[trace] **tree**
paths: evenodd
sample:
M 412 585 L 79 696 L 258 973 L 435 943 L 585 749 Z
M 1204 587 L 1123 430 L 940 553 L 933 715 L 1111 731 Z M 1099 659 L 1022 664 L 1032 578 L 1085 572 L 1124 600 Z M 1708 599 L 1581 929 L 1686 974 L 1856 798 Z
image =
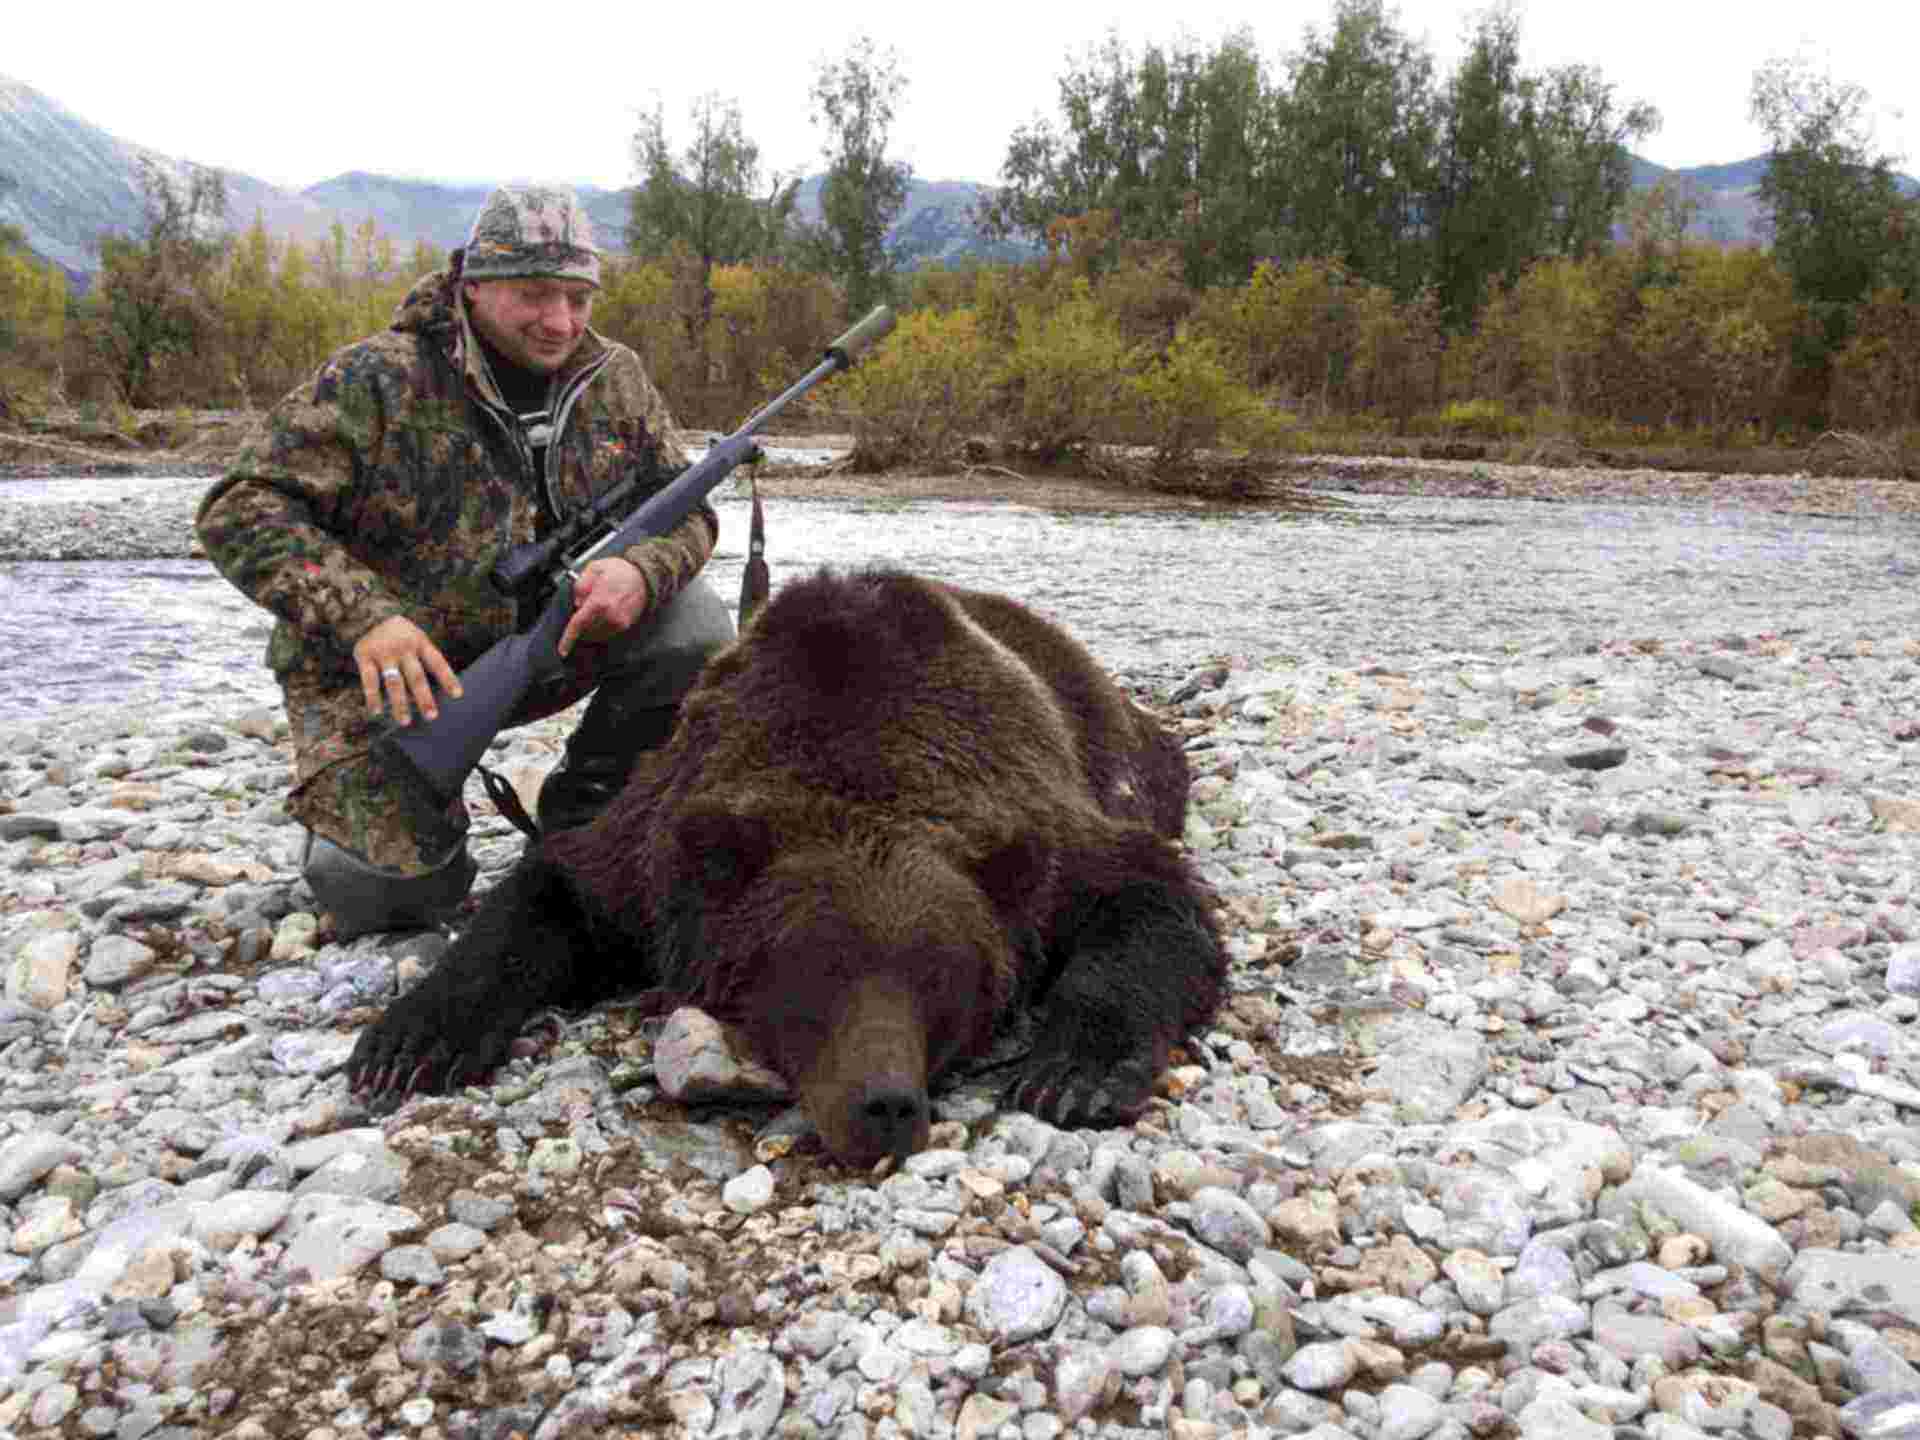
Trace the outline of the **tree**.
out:
M 1112 245 L 1144 242 L 1175 247 L 1190 285 L 1243 279 L 1273 242 L 1277 176 L 1269 165 L 1271 88 L 1250 34 L 1238 31 L 1207 52 L 1186 41 L 1166 50 L 1150 44 L 1136 58 L 1115 34 L 1073 62 L 1059 80 L 1059 120 L 1023 126 L 1012 136 L 1000 174 L 1002 183 L 980 207 L 975 220 L 990 238 L 1045 238 L 1057 223 L 1105 213 Z
M 258 402 L 276 398 L 275 382 L 281 377 L 274 368 L 275 342 L 281 319 L 275 308 L 274 245 L 268 234 L 263 216 L 258 210 L 252 222 L 231 247 L 215 292 L 227 373 L 218 378 L 229 383 L 242 407 L 251 408 Z
M 56 369 L 58 352 L 64 334 L 67 293 L 65 278 L 55 266 L 41 261 L 26 244 L 24 232 L 15 226 L 0 224 L 0 423 L 12 419 L 16 400 L 21 393 L 39 388 Z M 4 194 L 9 177 L 0 174 L 0 194 Z
M 1405 299 L 1426 283 L 1432 266 L 1428 213 L 1439 113 L 1430 52 L 1403 32 L 1380 0 L 1337 0 L 1333 27 L 1325 37 L 1311 29 L 1289 64 L 1289 86 L 1279 106 L 1280 170 L 1289 186 L 1284 222 L 1286 255 L 1293 259 L 1330 258 L 1362 278 L 1388 286 Z
M 1510 282 L 1536 257 L 1589 255 L 1604 246 L 1631 185 L 1627 141 L 1656 127 L 1658 114 L 1643 104 L 1622 110 L 1600 72 L 1578 65 L 1532 75 L 1520 67 L 1519 22 L 1508 8 L 1480 16 L 1466 58 L 1445 86 L 1436 84 L 1430 51 L 1403 31 L 1386 0 L 1336 0 L 1331 28 L 1307 31 L 1279 86 L 1270 81 L 1246 33 L 1230 36 L 1209 52 L 1187 43 L 1134 55 L 1113 35 L 1061 77 L 1058 122 L 1038 121 L 1015 132 L 1000 173 L 1003 183 L 979 213 L 981 226 L 993 237 L 1049 235 L 1056 222 L 1110 215 L 1114 242 L 1154 241 L 1177 245 L 1191 286 L 1243 280 L 1259 261 L 1335 261 L 1343 273 L 1390 289 L 1403 304 L 1433 288 L 1452 327 L 1469 325 L 1493 278 Z
M 141 157 L 139 181 L 143 210 L 142 233 L 136 237 L 107 233 L 98 240 L 102 266 L 86 308 L 86 324 L 95 349 L 105 357 L 123 398 L 131 406 L 146 407 L 154 402 L 158 373 L 171 357 L 192 354 L 211 325 L 205 287 L 226 243 L 221 226 L 228 206 L 224 181 L 217 171 L 189 164 L 184 179 L 177 180 L 156 161 Z
M 1436 243 L 1435 280 L 1445 315 L 1456 328 L 1469 325 L 1493 281 L 1513 283 L 1532 260 L 1554 256 L 1585 257 L 1605 244 L 1630 187 L 1629 142 L 1658 128 L 1658 112 L 1642 103 L 1617 113 L 1610 84 L 1588 67 L 1566 67 L 1540 75 L 1528 74 L 1520 65 L 1520 26 L 1516 11 L 1501 5 L 1478 16 L 1468 51 L 1447 90 L 1432 211 Z
M 1613 87 L 1595 67 L 1572 65 L 1550 69 L 1538 83 L 1539 143 L 1535 161 L 1546 196 L 1544 255 L 1586 260 L 1611 246 L 1614 227 L 1632 191 L 1632 158 L 1628 145 L 1656 133 L 1662 120 L 1656 107 L 1639 101 L 1620 111 L 1616 106 Z
M 821 191 L 822 222 L 809 236 L 818 265 L 842 284 L 851 311 L 861 313 L 889 290 L 892 265 L 886 242 L 888 228 L 904 206 L 911 175 L 910 165 L 886 157 L 896 107 L 905 86 L 896 52 L 879 53 L 871 37 L 857 37 L 841 60 L 820 62 L 810 91 L 814 121 L 829 135 L 823 152 L 829 164 Z
M 1920 206 L 1900 192 L 1893 157 L 1874 149 L 1867 91 L 1813 70 L 1804 59 L 1774 59 L 1753 76 L 1750 100 L 1752 117 L 1770 136 L 1768 166 L 1759 186 L 1760 201 L 1769 218 L 1774 253 L 1792 279 L 1797 294 L 1813 308 L 1829 352 L 1844 343 L 1856 308 L 1878 287 L 1893 286 L 1912 299 L 1920 290 Z
M 1626 237 L 1626 248 L 1634 258 L 1636 280 L 1640 286 L 1671 282 L 1676 273 L 1676 260 L 1705 209 L 1708 190 L 1696 180 L 1664 177 L 1652 185 L 1629 196 L 1622 221 Z
M 632 197 L 627 239 L 630 251 L 641 260 L 662 258 L 682 249 L 698 262 L 700 295 L 697 317 L 687 317 L 688 338 L 701 347 L 712 317 L 714 302 L 713 273 L 716 266 L 741 263 L 777 254 L 783 246 L 798 191 L 798 178 L 762 177 L 759 147 L 745 135 L 738 103 L 709 92 L 692 101 L 689 112 L 693 138 L 677 156 L 669 141 L 660 107 L 642 118 L 633 142 L 636 167 L 642 182 Z

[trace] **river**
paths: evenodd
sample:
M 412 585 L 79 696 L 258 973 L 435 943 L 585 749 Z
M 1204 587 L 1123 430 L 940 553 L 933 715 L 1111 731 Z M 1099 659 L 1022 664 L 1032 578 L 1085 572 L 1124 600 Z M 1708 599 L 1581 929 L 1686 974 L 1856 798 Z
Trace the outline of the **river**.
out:
M 1909 523 L 1673 507 L 1359 497 L 1317 515 L 1272 509 L 1066 514 L 1010 503 L 779 500 L 768 505 L 769 558 L 775 581 L 820 566 L 892 565 L 1012 595 L 1065 623 L 1112 669 L 1168 669 L 1224 654 L 1286 655 L 1292 617 L 1308 617 L 1322 659 L 1330 646 L 1362 664 L 1372 648 L 1419 642 L 1423 617 L 1463 597 L 1565 636 L 1656 635 L 1708 586 L 1716 602 L 1763 630 L 1789 624 L 1771 591 L 1782 566 L 1822 576 L 1821 595 L 1841 609 L 1870 595 L 1901 604 L 1913 586 L 1916 528 Z M 270 621 L 201 560 L 20 562 L 0 566 L 0 646 L 9 682 L 0 695 L 0 725 L 46 720 L 77 706 L 202 707 L 215 714 L 278 699 L 262 660 Z M 27 502 L 199 493 L 205 480 L 81 479 L 9 482 L 0 500 Z M 746 503 L 722 498 L 722 542 L 708 574 L 731 602 L 745 557 Z M 1509 648 L 1488 632 L 1489 654 Z

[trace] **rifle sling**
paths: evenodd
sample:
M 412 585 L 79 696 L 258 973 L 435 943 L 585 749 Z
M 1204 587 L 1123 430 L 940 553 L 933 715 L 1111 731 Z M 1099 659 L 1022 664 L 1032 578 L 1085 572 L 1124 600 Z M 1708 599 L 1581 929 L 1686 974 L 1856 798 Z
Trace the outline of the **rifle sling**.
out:
M 743 629 L 769 598 L 770 578 L 765 555 L 764 520 L 757 484 L 757 466 L 748 466 L 748 476 L 752 507 L 748 559 L 742 575 L 738 615 L 739 628 Z

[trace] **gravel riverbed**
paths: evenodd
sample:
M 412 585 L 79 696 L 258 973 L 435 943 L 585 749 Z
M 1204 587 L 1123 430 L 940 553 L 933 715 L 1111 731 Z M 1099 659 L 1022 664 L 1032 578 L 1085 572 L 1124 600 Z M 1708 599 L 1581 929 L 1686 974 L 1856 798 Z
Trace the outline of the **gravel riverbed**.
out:
M 1231 1001 L 1177 1059 L 1154 1109 L 1127 1129 L 1065 1132 L 994 1108 L 982 1083 L 942 1095 L 933 1146 L 887 1177 L 838 1170 L 751 1076 L 714 1076 L 697 1031 L 614 1008 L 544 1020 L 490 1085 L 370 1117 L 332 1071 L 376 1008 L 445 947 L 433 933 L 334 941 L 298 874 L 283 721 L 271 705 L 204 677 L 168 696 L 8 712 L 0 755 L 0 1433 L 84 1436 L 539 1437 L 585 1434 L 1047 1440 L 1072 1435 L 1419 1440 L 1920 1434 L 1920 918 L 1913 891 L 1920 832 L 1920 527 L 1863 489 L 1817 507 L 1645 502 L 1619 495 L 1492 498 L 1397 489 L 1309 513 L 1054 513 L 1041 504 L 801 501 L 782 507 L 785 565 L 888 560 L 1018 595 L 1066 624 L 1185 735 L 1197 779 L 1187 843 L 1218 892 L 1235 963 Z M 0 585 L 40 582 L 50 557 L 183 562 L 200 480 L 110 500 L 0 499 Z M 530 790 L 565 736 L 562 720 L 504 737 L 493 759 Z M 476 852 L 490 881 L 520 847 L 475 791 Z

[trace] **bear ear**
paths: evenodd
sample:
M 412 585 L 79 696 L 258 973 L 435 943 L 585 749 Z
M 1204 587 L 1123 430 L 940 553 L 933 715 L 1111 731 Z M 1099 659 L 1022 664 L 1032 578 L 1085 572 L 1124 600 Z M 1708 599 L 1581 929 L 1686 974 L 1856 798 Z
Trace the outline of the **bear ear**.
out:
M 723 903 L 740 894 L 769 863 L 775 849 L 773 829 L 763 816 L 714 808 L 692 810 L 680 820 L 674 834 L 684 872 L 696 875 L 710 903 Z
M 974 878 L 991 903 L 1005 915 L 1023 912 L 1029 899 L 1047 879 L 1050 856 L 1047 848 L 1035 835 L 1013 835 L 988 851 L 973 867 Z

